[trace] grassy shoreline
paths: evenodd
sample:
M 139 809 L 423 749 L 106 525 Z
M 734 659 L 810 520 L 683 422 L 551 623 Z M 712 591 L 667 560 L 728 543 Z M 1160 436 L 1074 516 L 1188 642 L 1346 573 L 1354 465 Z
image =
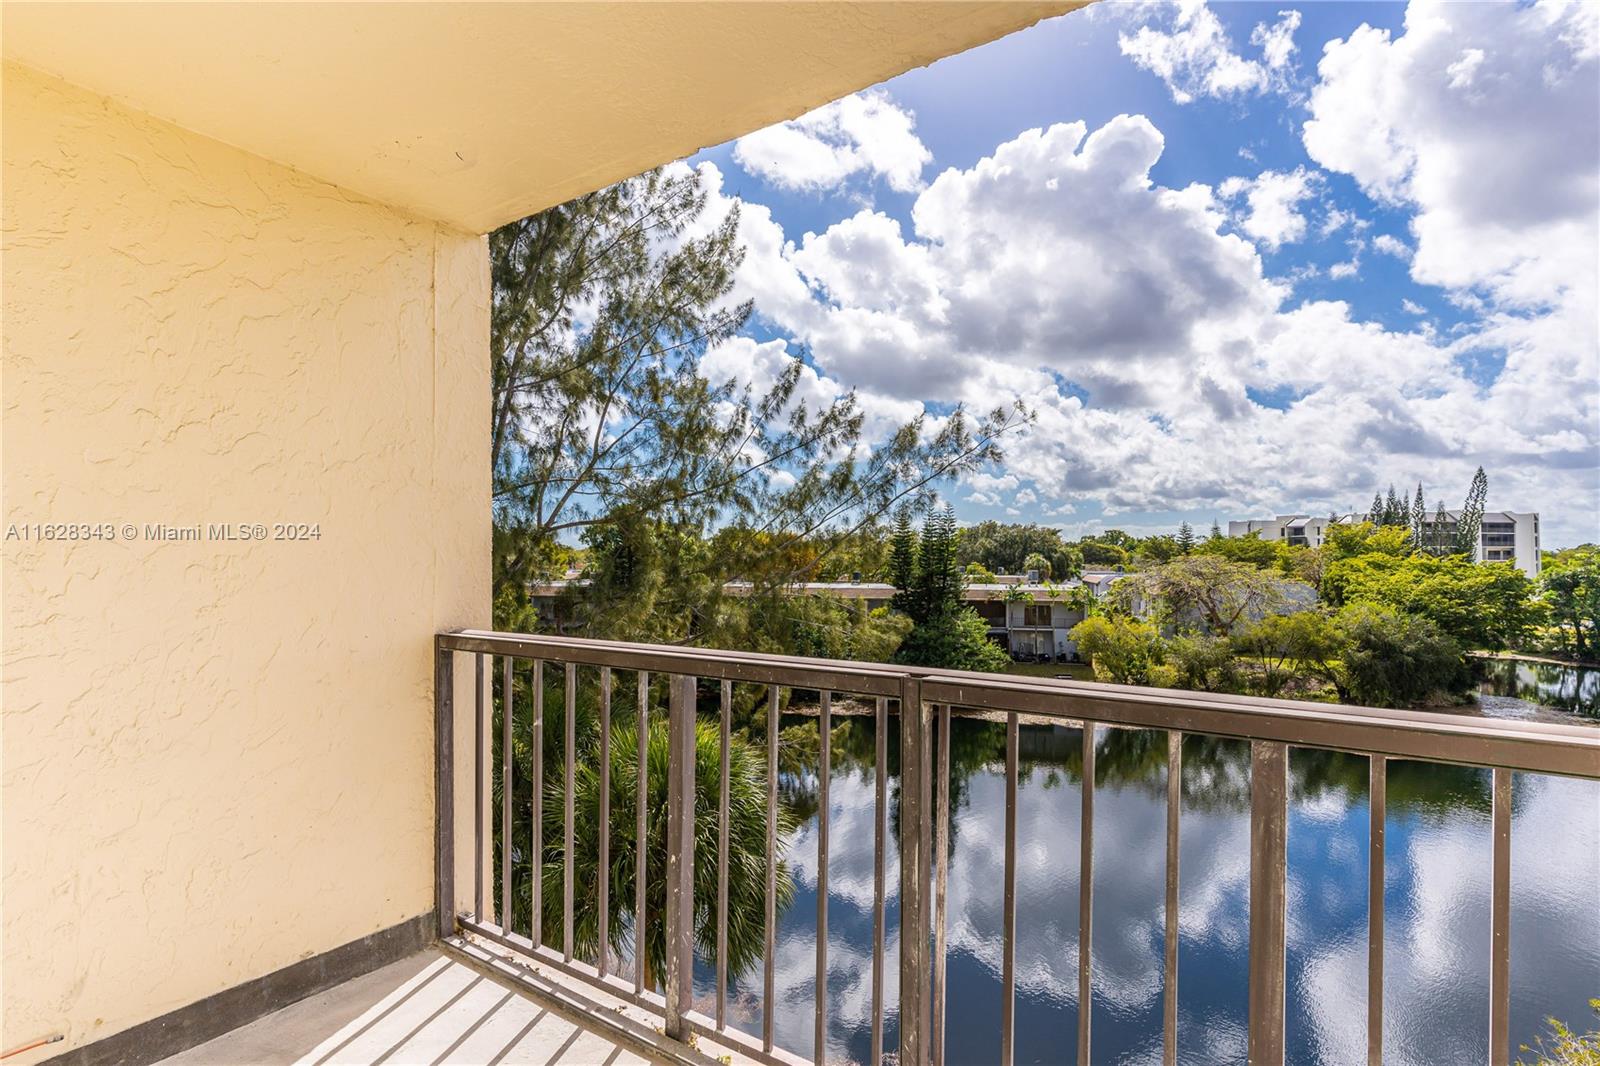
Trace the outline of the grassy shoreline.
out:
M 1592 669 L 1600 669 L 1600 661 L 1575 659 L 1567 659 L 1538 654 L 1512 651 L 1499 651 L 1476 650 L 1464 653 L 1470 658 L 1505 661 L 1518 661 L 1550 665 Z

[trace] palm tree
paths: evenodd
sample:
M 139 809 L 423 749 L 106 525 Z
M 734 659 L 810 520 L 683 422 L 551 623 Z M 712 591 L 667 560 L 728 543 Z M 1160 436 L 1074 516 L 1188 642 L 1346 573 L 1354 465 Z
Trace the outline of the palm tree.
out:
M 764 752 L 736 734 L 729 743 L 729 892 L 727 934 L 729 972 L 736 975 L 760 960 L 763 951 L 766 879 L 767 778 Z M 610 847 L 608 952 L 616 959 L 634 942 L 637 860 L 638 733 L 630 710 L 612 725 L 610 741 Z M 595 961 L 599 953 L 599 732 L 593 706 L 580 699 L 574 780 L 574 951 L 576 956 Z M 702 720 L 696 725 L 695 764 L 694 936 L 697 950 L 709 960 L 716 957 L 720 770 L 720 739 L 717 725 Z M 670 742 L 664 713 L 654 709 L 649 727 L 647 757 L 646 919 L 643 938 L 646 984 L 657 988 L 664 977 L 667 832 L 666 813 Z M 544 943 L 558 945 L 562 941 L 564 896 L 564 755 L 554 717 L 547 721 L 543 795 L 542 928 Z M 520 791 L 513 835 L 513 929 L 529 929 L 531 916 L 531 797 Z M 795 890 L 786 862 L 778 859 L 776 889 L 779 913 L 791 903 Z M 795 816 L 780 802 L 777 815 L 779 853 L 795 827 Z M 517 751 L 519 766 L 531 767 L 531 752 Z M 561 702 L 547 699 L 546 708 L 560 708 Z M 519 724 L 518 739 L 530 734 Z

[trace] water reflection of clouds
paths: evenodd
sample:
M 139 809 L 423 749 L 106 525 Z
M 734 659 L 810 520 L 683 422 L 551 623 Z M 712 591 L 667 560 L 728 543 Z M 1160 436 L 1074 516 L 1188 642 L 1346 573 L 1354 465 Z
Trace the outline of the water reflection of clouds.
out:
M 870 912 L 874 894 L 874 843 L 875 781 L 872 768 L 836 771 L 830 785 L 830 830 L 829 899 L 848 902 L 861 910 Z M 792 869 L 801 883 L 814 890 L 817 883 L 817 822 L 813 819 L 804 824 L 794 835 L 789 857 Z M 887 886 L 896 890 L 899 882 L 899 864 L 897 844 L 890 829 L 886 835 L 885 876 Z M 892 790 L 887 797 L 892 802 Z
M 872 907 L 874 895 L 874 835 L 875 783 L 871 768 L 836 770 L 830 785 L 829 927 L 828 958 L 829 1058 L 841 1060 L 866 1058 L 872 1015 Z M 780 919 L 774 966 L 774 1038 L 777 1045 L 809 1059 L 814 1043 L 816 890 L 818 885 L 817 822 L 812 818 L 792 835 L 785 857 L 796 882 L 795 903 Z M 885 868 L 886 898 L 884 993 L 885 1012 L 893 1015 L 898 1002 L 898 904 L 899 862 L 892 831 L 886 842 Z M 730 982 L 730 1023 L 753 1035 L 760 1035 L 762 975 L 759 968 Z M 886 1025 L 886 1045 L 892 1050 L 895 1032 L 892 1018 Z M 712 987 L 707 978 L 699 995 L 708 995 Z
M 1422 804 L 1390 808 L 1388 873 L 1386 1061 L 1400 1063 L 1482 1060 L 1486 1052 L 1490 853 L 1486 811 Z M 1600 992 L 1600 784 L 1518 775 L 1513 839 L 1513 1024 L 1515 1042 L 1527 1041 L 1551 1012 L 1585 1023 L 1585 999 Z M 1365 1057 L 1367 815 L 1364 794 L 1330 786 L 1296 801 L 1291 815 L 1289 920 L 1291 1057 L 1298 1062 L 1345 1063 Z M 1234 760 L 1214 758 L 1187 767 L 1181 845 L 1180 1036 L 1184 1063 L 1234 1063 L 1244 1059 L 1249 863 L 1249 812 L 1205 797 L 1210 778 L 1234 794 L 1248 783 Z M 1164 928 L 1165 808 L 1159 768 L 1154 781 L 1096 789 L 1094 963 L 1096 1061 L 1159 1062 Z M 1018 789 L 1017 960 L 1019 1061 L 1045 1061 L 1071 1043 L 1076 1019 L 1079 787 L 1070 773 L 1062 787 L 1047 787 L 1038 769 Z M 997 1045 L 1005 820 L 1004 782 L 998 766 L 975 769 L 967 780 L 949 878 L 948 935 L 952 976 L 950 1047 L 976 1062 Z M 873 779 L 869 768 L 836 772 L 831 791 L 829 987 L 830 1058 L 863 1058 L 871 1022 Z M 782 919 L 778 954 L 776 1036 L 780 1045 L 807 1056 L 812 1043 L 816 842 L 814 821 L 796 833 L 788 856 L 797 880 L 797 903 Z M 899 876 L 892 833 L 887 857 L 886 1044 L 894 1047 Z M 734 987 L 754 991 L 739 1003 L 740 1027 L 759 1033 L 759 970 Z
M 1159 1057 L 1165 886 L 1165 807 L 1157 789 L 1102 785 L 1096 791 L 1093 955 L 1095 1031 L 1108 1033 L 1102 1047 L 1117 1047 L 1131 1061 Z M 1027 1029 L 1072 1033 L 1077 1009 L 1080 790 L 1075 780 L 1069 788 L 1019 788 L 1016 963 L 1019 1041 Z M 1248 822 L 1227 811 L 1186 811 L 1180 843 L 1180 865 L 1183 871 L 1180 933 L 1187 954 L 1206 942 L 1222 955 L 1241 955 L 1247 946 Z M 1004 780 L 997 768 L 989 768 L 967 782 L 968 805 L 961 811 L 960 847 L 953 856 L 950 878 L 950 948 L 973 957 L 997 988 L 1000 977 L 1005 823 Z M 1217 1010 L 1207 997 L 1186 997 L 1184 1028 L 1198 1040 L 1216 1045 L 1216 1061 L 1236 1061 L 1244 1033 L 1230 1009 Z
M 1443 818 L 1436 807 L 1391 812 L 1389 820 L 1385 931 L 1386 987 L 1384 1022 L 1386 1061 L 1405 1063 L 1478 1060 L 1486 1057 L 1490 910 L 1490 837 L 1486 812 L 1456 808 Z M 1512 1002 L 1513 1044 L 1529 1041 L 1551 1011 L 1573 1018 L 1600 983 L 1600 788 L 1596 783 L 1518 775 L 1513 828 Z M 1367 939 L 1365 897 L 1367 817 L 1364 796 L 1345 796 L 1345 815 L 1336 822 L 1308 815 L 1329 862 L 1291 873 L 1291 1026 L 1301 1024 L 1309 1062 L 1359 1061 L 1365 1050 Z M 1307 830 L 1311 826 L 1292 821 L 1291 839 Z

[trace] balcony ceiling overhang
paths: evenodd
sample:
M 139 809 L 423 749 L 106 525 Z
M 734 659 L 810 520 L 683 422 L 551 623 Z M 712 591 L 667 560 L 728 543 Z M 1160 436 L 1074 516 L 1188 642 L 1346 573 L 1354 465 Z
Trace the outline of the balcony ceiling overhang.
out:
M 912 68 L 983 43 L 1088 2 L 804 2 L 544 3 L 5 3 L 0 10 L 0 44 L 6 58 L 93 90 L 139 110 L 387 204 L 478 233 L 649 168 L 789 117 Z

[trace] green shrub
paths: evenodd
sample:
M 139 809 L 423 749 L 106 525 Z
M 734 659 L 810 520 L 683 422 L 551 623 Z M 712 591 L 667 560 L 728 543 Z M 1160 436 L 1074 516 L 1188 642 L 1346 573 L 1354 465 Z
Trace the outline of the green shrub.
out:
M 1235 692 L 1240 690 L 1240 680 L 1231 642 L 1225 637 L 1196 634 L 1181 634 L 1171 638 L 1166 644 L 1165 653 L 1166 662 L 1171 668 L 1173 680 L 1165 685 L 1193 690 L 1213 692 Z
M 1257 669 L 1253 679 L 1260 694 L 1272 697 L 1280 696 L 1291 684 L 1303 681 L 1307 676 L 1326 676 L 1329 663 L 1341 655 L 1340 634 L 1328 614 L 1320 610 L 1306 610 L 1284 615 L 1268 615 L 1249 626 L 1234 642 L 1235 647 L 1251 658 Z
M 1077 624 L 1070 632 L 1081 656 L 1090 662 L 1098 679 L 1127 684 L 1154 684 L 1151 669 L 1164 661 L 1164 643 L 1154 625 L 1120 617 L 1090 617 Z
M 902 664 L 988 672 L 1005 672 L 1010 664 L 1010 656 L 989 638 L 987 623 L 969 607 L 940 614 L 915 627 L 906 635 L 894 657 L 894 661 Z
M 1341 687 L 1357 704 L 1387 707 L 1405 707 L 1442 697 L 1456 698 L 1470 689 L 1471 675 L 1461 656 L 1461 648 L 1431 621 L 1372 604 L 1362 603 L 1345 607 L 1336 618 L 1335 626 L 1343 648 L 1339 668 Z

